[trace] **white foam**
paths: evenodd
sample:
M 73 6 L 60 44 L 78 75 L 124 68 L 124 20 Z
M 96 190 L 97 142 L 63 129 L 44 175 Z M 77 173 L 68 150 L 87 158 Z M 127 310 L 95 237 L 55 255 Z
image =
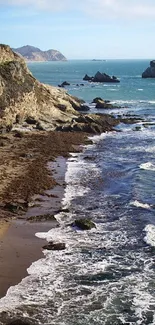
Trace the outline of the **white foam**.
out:
M 107 132 L 102 133 L 99 135 L 90 136 L 89 139 L 93 141 L 94 145 L 95 144 L 99 142 L 107 137 L 112 136 L 112 134 L 115 134 L 117 132 L 115 131 L 109 133 Z
M 155 164 L 154 164 L 150 162 L 146 162 L 148 163 L 144 163 L 139 166 L 140 168 L 146 170 L 155 171 Z
M 151 207 L 149 204 L 140 202 L 137 200 L 130 202 L 130 205 L 132 205 L 139 208 L 139 207 L 145 209 L 149 209 L 150 211 Z
M 145 227 L 144 231 L 146 232 L 146 235 L 144 239 L 146 243 L 154 247 L 155 247 L 155 225 L 149 224 Z

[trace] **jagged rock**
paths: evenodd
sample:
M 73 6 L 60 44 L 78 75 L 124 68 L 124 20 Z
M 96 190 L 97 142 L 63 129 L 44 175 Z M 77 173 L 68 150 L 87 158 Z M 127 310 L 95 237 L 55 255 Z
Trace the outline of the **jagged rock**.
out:
M 52 241 L 47 244 L 48 245 L 43 246 L 43 249 L 52 250 L 65 250 L 66 248 L 66 247 L 65 243 L 55 243 Z
M 91 81 L 92 79 L 92 77 L 91 77 L 86 74 L 83 79 L 85 81 Z
M 106 82 L 117 83 L 121 82 L 116 78 L 118 77 L 112 76 L 112 77 L 108 75 L 105 73 L 101 73 L 98 71 L 95 75 L 94 77 L 89 77 L 88 75 L 84 75 L 86 76 L 82 79 L 85 80 L 93 82 L 104 82 L 102 83 Z
M 89 219 L 76 219 L 72 224 L 72 226 L 75 226 L 82 230 L 89 230 L 93 228 L 96 228 L 96 226 L 94 222 L 93 222 Z
M 155 60 L 151 60 L 153 61 L 150 61 L 150 67 L 147 68 L 142 74 L 142 78 L 155 78 Z

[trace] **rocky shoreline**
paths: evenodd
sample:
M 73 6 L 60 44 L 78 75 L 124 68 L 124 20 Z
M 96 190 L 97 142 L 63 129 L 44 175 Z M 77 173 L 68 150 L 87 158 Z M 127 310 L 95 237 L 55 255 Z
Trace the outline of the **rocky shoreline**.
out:
M 62 195 L 65 185 L 63 175 L 61 184 L 59 178 L 59 170 L 56 178 L 54 163 L 57 157 L 68 157 L 70 152 L 79 152 L 81 144 L 89 143 L 88 135 L 111 131 L 121 122 L 127 123 L 131 123 L 131 117 L 117 118 L 108 114 L 90 114 L 80 111 L 86 111 L 85 103 L 77 98 L 67 94 L 65 90 L 58 89 L 41 83 L 35 79 L 27 68 L 25 62 L 6 45 L 0 45 L 0 152 L 1 165 L 0 170 L 1 181 L 0 188 L 0 214 L 1 212 L 0 237 L 2 242 L 0 253 L 0 276 L 1 280 L 0 285 L 1 289 L 0 296 L 4 295 L 9 286 L 18 283 L 26 273 L 26 269 L 33 261 L 41 256 L 43 243 L 34 236 L 37 229 L 48 231 L 52 225 L 57 226 L 53 217 L 57 210 L 61 208 L 61 201 Z M 94 100 L 97 109 L 110 109 L 115 107 L 111 103 L 100 98 Z M 54 194 L 50 190 L 58 186 L 60 195 Z M 49 198 L 48 203 L 50 202 L 50 212 L 45 205 L 45 197 Z M 10 256 L 9 263 L 9 269 L 6 261 L 7 256 Z M 15 274 L 18 266 L 17 276 L 11 278 L 11 274 Z M 132 123 L 137 122 L 138 118 L 133 118 Z M 51 162 L 51 169 L 48 168 L 48 162 Z M 52 242 L 50 248 L 55 249 Z M 3 284 L 6 273 L 5 284 Z M 27 235 L 25 240 L 25 230 Z M 16 255 L 16 265 L 14 257 Z M 12 251 L 13 246 L 16 248 Z M 33 250 L 33 254 L 29 253 Z M 25 261 L 25 253 L 27 257 Z

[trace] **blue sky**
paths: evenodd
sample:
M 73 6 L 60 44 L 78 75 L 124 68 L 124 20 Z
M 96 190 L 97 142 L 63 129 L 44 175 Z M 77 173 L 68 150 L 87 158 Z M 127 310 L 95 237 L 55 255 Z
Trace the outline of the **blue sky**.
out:
M 155 44 L 154 40 L 155 22 L 155 0 L 60 0 L 0 0 L 0 33 L 1 37 L 0 42 L 8 44 L 12 47 L 18 47 L 29 44 L 40 48 L 46 50 L 51 48 L 60 50 L 68 59 L 91 59 L 95 58 L 104 59 L 138 58 L 155 59 Z

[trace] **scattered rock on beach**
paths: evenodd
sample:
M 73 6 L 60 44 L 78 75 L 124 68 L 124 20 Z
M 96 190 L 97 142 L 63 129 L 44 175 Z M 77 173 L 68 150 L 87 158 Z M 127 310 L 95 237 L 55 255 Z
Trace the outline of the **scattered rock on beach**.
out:
M 57 223 L 58 223 L 58 222 L 54 215 L 50 214 L 46 214 L 44 215 L 31 216 L 26 219 L 31 222 L 42 222 L 49 221 L 53 221 Z
M 50 241 L 47 245 L 43 246 L 43 249 L 52 250 L 62 250 L 66 249 L 66 247 L 65 243 L 55 243 L 51 241 L 51 243 Z
M 96 228 L 96 226 L 94 222 L 93 222 L 89 219 L 76 219 L 72 224 L 72 226 L 75 226 L 82 230 L 89 230 L 93 228 Z
M 19 203 L 21 202 L 17 203 L 19 202 L 16 203 L 12 202 L 8 202 L 4 205 L 4 209 L 5 209 L 11 212 L 12 213 L 19 213 L 21 211 L 26 211 L 28 207 L 28 206 L 27 202 L 26 202 L 22 201 L 24 202 Z

